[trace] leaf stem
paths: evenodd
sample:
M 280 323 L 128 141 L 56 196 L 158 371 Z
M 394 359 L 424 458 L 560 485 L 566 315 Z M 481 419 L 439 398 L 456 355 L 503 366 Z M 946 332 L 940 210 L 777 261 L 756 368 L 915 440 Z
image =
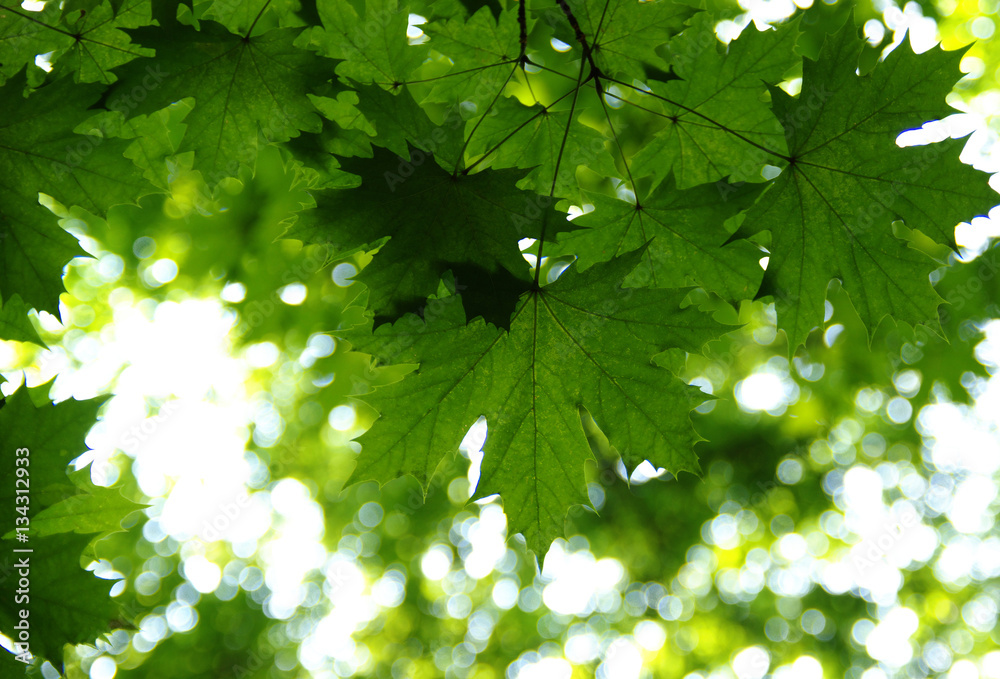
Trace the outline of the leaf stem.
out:
M 248 40 L 254 29 L 259 20 L 262 16 L 271 3 L 271 0 L 266 0 L 266 1 L 256 16 L 249 28 L 246 35 L 244 37 L 245 40 Z
M 455 168 L 452 176 L 457 178 L 458 169 L 462 162 L 465 151 L 473 136 L 482 122 L 490 112 L 502 94 L 510 80 L 516 72 L 518 67 L 515 65 L 502 86 L 498 90 L 490 104 L 477 121 L 463 143 L 458 156 L 455 162 Z M 466 174 L 471 167 L 465 169 Z
M 38 19 L 20 11 L 2 4 L 0 4 L 0 10 L 8 11 L 29 21 L 40 25 L 47 28 L 75 39 L 77 39 L 76 35 L 70 32 L 48 24 Z
M 429 78 L 414 80 L 408 80 L 398 83 L 401 85 L 419 84 L 438 81 L 449 77 L 476 72 L 499 66 L 516 63 L 517 59 L 508 59 L 491 64 L 464 69 L 460 71 L 450 72 L 442 75 Z M 396 83 L 384 82 L 380 82 L 381 85 L 393 85 Z

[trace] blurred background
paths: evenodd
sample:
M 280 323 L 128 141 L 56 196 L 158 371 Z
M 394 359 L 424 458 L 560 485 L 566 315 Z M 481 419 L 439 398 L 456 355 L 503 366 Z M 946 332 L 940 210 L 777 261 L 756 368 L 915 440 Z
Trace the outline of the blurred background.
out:
M 345 487 L 362 434 L 377 414 L 356 397 L 365 384 L 394 379 L 337 338 L 337 331 L 362 320 L 365 292 L 351 279 L 367 262 L 366 255 L 333 262 L 325 249 L 276 238 L 310 199 L 310 187 L 344 178 L 302 168 L 279 146 L 262 150 L 255 167 L 211 193 L 184 158 L 171 158 L 161 182 L 169 192 L 110 210 L 106 221 L 50 201 L 49 207 L 92 256 L 70 262 L 60 320 L 44 312 L 32 318 L 48 347 L 0 341 L 3 391 L 50 383 L 53 400 L 110 394 L 76 467 L 91 464 L 93 480 L 150 506 L 129 516 L 127 529 L 96 542 L 95 574 L 110 581 L 131 622 L 90 646 L 75 647 L 66 666 L 67 677 L 227 678 L 368 677 L 687 679 L 882 679 L 893 677 L 1000 678 L 1000 533 L 996 525 L 1000 463 L 1000 252 L 997 223 L 982 217 L 955 230 L 962 256 L 939 252 L 938 290 L 949 302 L 940 316 L 947 338 L 883 322 L 871 341 L 845 296 L 832 283 L 824 326 L 791 361 L 771 303 L 745 303 L 738 309 L 704 298 L 722 320 L 746 325 L 683 362 L 684 379 L 716 397 L 693 413 L 704 475 L 673 478 L 644 463 L 629 476 L 598 430 L 590 431 L 596 462 L 588 468 L 590 508 L 575 507 L 567 521 L 567 536 L 541 558 L 507 533 L 501 500 L 467 503 L 478 476 L 485 425 L 472 427 L 460 453 L 440 466 L 426 495 L 411 478 Z M 969 138 L 963 160 L 989 173 L 1000 171 L 1000 50 L 996 46 L 997 0 L 928 0 L 859 2 L 715 0 L 720 41 L 733 40 L 751 21 L 762 27 L 801 14 L 806 55 L 852 11 L 875 57 L 907 39 L 916 51 L 976 44 L 964 55 L 944 135 Z M 187 104 L 180 102 L 145 121 L 169 149 Z M 905 143 L 921 143 L 943 129 L 928 125 Z M 410 41 L 421 41 L 423 17 L 411 15 Z M 638 147 L 647 131 L 633 124 L 629 141 Z M 574 57 L 553 39 L 552 59 Z

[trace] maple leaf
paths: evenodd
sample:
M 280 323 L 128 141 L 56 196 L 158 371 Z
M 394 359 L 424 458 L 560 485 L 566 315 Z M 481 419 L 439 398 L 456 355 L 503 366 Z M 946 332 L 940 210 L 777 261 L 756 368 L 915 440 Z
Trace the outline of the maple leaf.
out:
M 449 56 L 451 67 L 445 75 L 435 78 L 428 99 L 434 101 L 471 103 L 480 113 L 488 107 L 492 98 L 500 94 L 516 69 L 516 61 L 520 52 L 520 27 L 516 12 L 511 9 L 502 12 L 495 20 L 488 7 L 482 7 L 466 20 L 453 16 L 444 21 L 431 22 L 420 27 L 430 38 L 433 49 Z
M 144 27 L 126 31 L 137 43 L 156 50 L 156 58 L 136 59 L 114 70 L 118 80 L 104 95 L 103 105 L 128 117 L 152 113 L 188 96 L 195 99 L 194 109 L 184 118 L 186 130 L 178 152 L 195 151 L 197 167 L 203 171 L 212 186 L 224 178 L 236 175 L 241 164 L 252 165 L 262 136 L 265 142 L 283 142 L 305 131 L 319 132 L 321 120 L 306 93 L 329 78 L 329 68 L 323 61 L 292 45 L 303 29 L 279 28 L 248 37 L 237 36 L 218 23 L 205 20 L 200 22 L 200 30 L 178 24 L 168 33 L 157 27 Z
M 714 29 L 714 21 L 707 14 L 698 14 L 691 21 L 691 27 L 672 40 L 669 47 L 671 67 L 677 78 L 666 82 L 646 81 L 651 94 L 643 97 L 641 88 L 633 88 L 643 99 L 651 99 L 662 107 L 655 112 L 666 125 L 634 157 L 631 168 L 636 176 L 650 175 L 661 182 L 671 170 L 681 188 L 714 181 L 726 176 L 738 175 L 740 179 L 759 179 L 760 166 L 786 151 L 784 133 L 779 121 L 761 97 L 767 86 L 779 83 L 787 70 L 799 60 L 791 49 L 798 34 L 796 21 L 762 33 L 750 25 L 721 53 Z
M 84 401 L 70 400 L 54 405 L 47 399 L 48 385 L 32 389 L 22 388 L 6 399 L 6 405 L 0 413 L 0 419 L 7 423 L 18 422 L 18 428 L 6 426 L 0 431 L 0 446 L 4 450 L 28 448 L 34 451 L 32 461 L 38 463 L 31 471 L 31 486 L 40 490 L 52 485 L 68 485 L 66 465 L 74 458 L 86 452 L 85 436 L 96 420 L 98 410 L 105 400 L 101 398 Z M 2 512 L 10 512 L 14 506 L 13 464 L 0 471 L 4 479 L 11 480 L 0 491 L 2 501 L 10 500 L 3 508 Z M 2 525 L 13 525 L 12 519 Z M 36 406 L 33 398 L 42 404 Z
M 43 537 L 33 537 L 31 541 L 30 568 L 31 629 L 44 630 L 45 634 L 31 634 L 30 650 L 33 656 L 48 659 L 57 667 L 63 667 L 63 647 L 67 644 L 89 642 L 111 630 L 111 621 L 118 619 L 120 612 L 118 603 L 108 595 L 113 583 L 96 578 L 93 573 L 81 567 L 80 556 L 91 541 L 91 536 L 65 533 Z M 9 638 L 17 638 L 15 628 L 21 608 L 11 595 L 0 600 L 0 628 Z
M 579 188 L 576 178 L 577 168 L 582 165 L 601 175 L 613 176 L 618 174 L 613 157 L 606 147 L 613 141 L 596 129 L 579 121 L 581 107 L 571 106 L 566 96 L 547 106 L 537 105 L 528 107 L 511 98 L 501 100 L 494 108 L 494 112 L 474 127 L 469 145 L 469 155 L 489 161 L 486 165 L 499 168 L 518 167 L 533 170 L 523 185 L 539 193 L 570 197 L 578 194 Z
M 58 50 L 52 58 L 57 67 L 73 70 L 75 79 L 82 82 L 97 81 L 110 84 L 114 79 L 112 75 L 113 69 L 138 57 L 152 55 L 152 51 L 133 44 L 124 29 L 135 28 L 149 24 L 151 19 L 150 4 L 144 0 L 126 0 L 116 9 L 109 4 L 100 4 L 89 11 L 68 15 L 64 12 L 63 24 L 71 44 L 63 50 Z
M 0 36 L 7 50 L 0 73 L 11 75 L 27 64 L 32 64 L 37 54 L 49 54 L 49 60 L 60 72 L 72 71 L 77 81 L 110 83 L 114 80 L 111 69 L 139 56 L 148 56 L 152 52 L 131 44 L 128 35 L 121 29 L 138 27 L 150 23 L 150 3 L 145 0 L 128 0 L 115 9 L 110 4 L 90 3 L 85 7 L 78 3 L 75 8 L 54 3 L 48 4 L 39 12 L 0 5 Z
M 840 278 L 862 320 L 872 333 L 886 315 L 909 324 L 936 323 L 939 298 L 928 276 L 939 264 L 893 234 L 892 221 L 901 219 L 906 226 L 954 248 L 954 228 L 960 221 L 988 212 L 998 198 L 982 174 L 958 160 L 964 143 L 953 139 L 926 147 L 900 148 L 895 141 L 897 134 L 951 113 L 944 100 L 957 78 L 962 52 L 946 52 L 937 47 L 918 57 L 905 41 L 868 75 L 856 76 L 857 61 L 863 44 L 857 37 L 852 20 L 824 45 L 819 61 L 805 60 L 801 94 L 794 99 L 778 88 L 772 88 L 774 111 L 785 127 L 788 144 L 788 166 L 748 214 L 736 237 L 767 230 L 771 232 L 770 259 L 759 294 L 773 294 L 779 302 L 778 323 L 788 334 L 790 351 L 803 342 L 810 330 L 823 322 L 826 287 L 832 277 Z
M 763 254 L 760 249 L 744 240 L 722 247 L 730 233 L 722 227 L 726 221 L 751 205 L 764 187 L 758 184 L 733 185 L 725 182 L 704 185 L 684 190 L 677 190 L 671 177 L 660 188 L 637 204 L 597 194 L 586 197 L 595 209 L 576 218 L 573 223 L 582 229 L 565 234 L 561 240 L 559 252 L 572 253 L 578 257 L 577 267 L 584 269 L 596 263 L 635 249 L 648 241 L 649 245 L 642 263 L 625 281 L 631 286 L 680 287 L 694 284 L 715 292 L 729 301 L 752 298 L 757 292 L 763 273 L 758 261 Z
M 370 305 L 378 316 L 395 317 L 416 307 L 437 290 L 442 273 L 467 264 L 481 268 L 488 282 L 490 274 L 502 275 L 503 270 L 523 282 L 522 291 L 530 284 L 529 268 L 518 247 L 518 238 L 539 237 L 544 222 L 553 223 L 553 230 L 571 227 L 564 217 L 553 209 L 549 198 L 517 189 L 514 184 L 526 174 L 520 170 L 489 170 L 469 175 L 449 173 L 437 165 L 432 155 L 412 148 L 407 160 L 377 146 L 373 159 L 353 158 L 340 160 L 344 170 L 362 176 L 359 188 L 326 190 L 317 196 L 317 208 L 302 213 L 284 236 L 314 243 L 336 243 L 344 256 L 360 249 L 380 248 L 377 257 L 356 277 L 370 289 Z M 476 283 L 462 280 L 461 285 Z
M 695 307 L 680 308 L 687 289 L 658 290 L 621 287 L 622 280 L 637 266 L 643 254 L 642 248 L 579 273 L 568 270 L 554 283 L 523 295 L 512 317 L 510 333 L 477 319 L 467 323 L 458 295 L 429 302 L 422 319 L 412 315 L 378 328 L 370 338 L 356 333 L 347 335 L 357 350 L 374 355 L 381 363 L 420 363 L 416 373 L 363 397 L 382 415 L 361 439 L 362 448 L 352 480 L 375 479 L 383 483 L 408 473 L 425 485 L 443 457 L 455 451 L 468 428 L 484 415 L 489 428 L 477 498 L 499 493 L 503 498 L 511 532 L 523 532 L 530 548 L 544 555 L 549 543 L 562 533 L 565 514 L 571 505 L 585 503 L 584 462 L 593 458 L 581 422 L 581 407 L 586 409 L 632 467 L 644 459 L 675 474 L 699 469 L 693 446 L 698 439 L 687 415 L 702 393 L 653 363 L 652 357 L 671 347 L 698 352 L 703 343 L 727 330 Z
M 28 316 L 28 309 L 18 295 L 14 295 L 5 301 L 0 298 L 0 340 L 24 342 L 31 342 L 40 345 L 44 344 L 38 335 Z
M 122 530 L 121 523 L 128 515 L 147 506 L 133 502 L 122 495 L 120 489 L 97 486 L 91 480 L 91 467 L 90 465 L 69 473 L 69 479 L 78 490 L 60 493 L 58 501 L 32 515 L 30 526 L 31 539 L 63 533 L 75 532 L 80 534 L 109 533 Z M 15 531 L 11 530 L 3 539 L 10 539 Z
M 343 61 L 335 67 L 338 74 L 360 83 L 377 83 L 388 86 L 397 86 L 406 82 L 409 75 L 424 59 L 427 53 L 427 45 L 408 45 L 406 39 L 409 11 L 395 0 L 370 0 L 365 3 L 365 15 L 361 18 L 348 0 L 318 0 L 317 7 L 324 26 L 313 30 L 311 40 L 322 55 Z
M 0 5 L 0 44 L 4 48 L 0 61 L 0 80 L 12 76 L 29 64 L 33 64 L 37 55 L 51 52 L 61 46 L 68 44 L 66 37 L 51 27 L 60 21 L 61 11 L 57 3 L 47 3 L 40 12 L 30 12 L 23 9 L 18 4 L 10 3 L 15 6 Z
M 94 84 L 74 84 L 67 76 L 38 89 L 26 98 L 22 94 L 27 80 L 23 70 L 0 87 L 0 100 L 5 101 L 6 113 L 0 125 L 0 210 L 0 294 L 7 296 L 17 293 L 29 307 L 58 313 L 58 297 L 64 289 L 61 280 L 63 266 L 73 257 L 86 255 L 75 238 L 59 227 L 57 218 L 38 202 L 39 191 L 56 197 L 67 206 L 76 205 L 100 216 L 112 205 L 133 202 L 150 188 L 137 169 L 123 154 L 129 142 L 93 134 L 75 134 L 72 129 L 85 117 L 85 110 L 100 97 L 101 86 Z
M 422 151 L 433 153 L 437 164 L 449 171 L 454 170 L 462 156 L 464 145 L 462 131 L 465 122 L 457 116 L 449 116 L 440 124 L 435 124 L 428 116 L 425 110 L 414 99 L 409 90 L 402 89 L 395 95 L 375 85 L 362 85 L 357 87 L 359 101 L 364 101 L 365 117 L 374 127 L 374 138 L 378 145 L 386 148 L 401 156 L 408 156 L 410 147 L 414 146 Z

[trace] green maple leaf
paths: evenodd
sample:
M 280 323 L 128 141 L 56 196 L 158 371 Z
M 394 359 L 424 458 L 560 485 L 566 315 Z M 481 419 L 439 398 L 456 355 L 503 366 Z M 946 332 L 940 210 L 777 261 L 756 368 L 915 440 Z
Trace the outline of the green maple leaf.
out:
M 136 57 L 152 53 L 131 44 L 128 36 L 121 29 L 150 24 L 150 3 L 146 0 L 128 0 L 117 9 L 106 3 L 88 3 L 71 10 L 56 3 L 49 3 L 38 13 L 19 8 L 0 5 L 0 40 L 7 50 L 1 71 L 8 77 L 27 64 L 33 63 L 37 54 L 53 53 L 50 60 L 59 71 L 70 70 L 77 81 L 110 83 L 114 79 L 109 70 Z
M 679 287 L 695 284 L 710 290 L 731 301 L 752 298 L 757 291 L 763 274 L 759 261 L 763 253 L 749 242 L 741 241 L 722 247 L 729 234 L 723 227 L 726 220 L 750 206 L 760 193 L 763 186 L 745 183 L 739 186 L 721 182 L 679 191 L 670 179 L 638 204 L 598 194 L 586 197 L 595 209 L 576 218 L 573 223 L 582 229 L 565 234 L 560 243 L 561 250 L 578 256 L 578 267 L 585 269 L 596 263 L 635 249 L 650 241 L 642 264 L 625 280 L 630 286 Z
M 420 364 L 416 373 L 365 397 L 382 415 L 364 436 L 353 480 L 374 479 L 384 482 L 408 473 L 426 484 L 442 458 L 456 450 L 467 430 L 482 415 L 489 425 L 477 498 L 499 493 L 503 499 L 511 532 L 523 532 L 530 547 L 542 555 L 551 541 L 562 533 L 564 516 L 571 505 L 585 503 L 584 462 L 593 458 L 581 421 L 581 408 L 586 408 L 631 468 L 644 459 L 673 473 L 699 469 L 693 445 L 698 439 L 687 415 L 701 393 L 654 364 L 651 357 L 669 348 L 698 351 L 703 343 L 725 329 L 695 307 L 679 308 L 688 291 L 621 288 L 621 281 L 640 263 L 641 249 L 582 272 L 567 271 L 554 283 L 523 295 L 513 315 L 509 333 L 477 319 L 467 324 L 459 296 L 431 301 L 422 319 L 409 315 L 391 326 L 381 326 L 370 336 L 350 337 L 357 350 L 374 355 L 381 363 Z
M 11 451 L 18 447 L 31 449 L 31 489 L 44 490 L 52 485 L 68 486 L 66 464 L 88 450 L 83 440 L 97 418 L 97 412 L 105 399 L 101 398 L 83 401 L 69 400 L 54 405 L 47 401 L 48 384 L 33 389 L 30 395 L 27 388 L 22 388 L 6 399 L 6 405 L 0 412 L 0 420 L 5 423 L 0 432 L 0 450 Z M 14 466 L 12 462 L 0 471 L 4 484 L 1 490 L 4 513 L 10 512 L 14 506 Z M 36 407 L 31 397 L 44 402 Z M 11 520 L 3 526 L 14 525 Z
M 92 643 L 94 639 L 112 630 L 111 623 L 118 619 L 120 611 L 117 602 L 109 596 L 110 582 L 99 579 L 80 566 L 80 556 L 90 543 L 91 537 L 64 533 L 45 537 L 32 537 L 29 543 L 14 543 L 7 541 L 4 545 L 7 549 L 28 547 L 33 551 L 29 554 L 15 553 L 9 564 L 16 569 L 19 558 L 28 557 L 30 585 L 26 602 L 16 603 L 13 594 L 0 599 L 0 630 L 10 638 L 18 639 L 14 626 L 20 619 L 20 610 L 29 609 L 30 639 L 30 650 L 33 656 L 47 659 L 60 669 L 63 664 L 63 647 L 67 644 Z
M 26 80 L 23 70 L 0 87 L 0 99 L 3 103 L 3 119 L 0 123 L 0 222 L 0 294 L 8 296 L 17 292 L 28 306 L 58 314 L 58 298 L 63 289 L 61 279 L 63 266 L 73 257 L 86 255 L 75 238 L 60 228 L 56 217 L 38 202 L 39 191 L 51 195 L 67 206 L 76 205 L 100 216 L 112 205 L 132 202 L 145 193 L 148 186 L 138 170 L 123 154 L 129 142 L 93 134 L 76 134 L 72 130 L 86 115 L 85 110 L 100 97 L 100 85 L 76 84 L 64 77 L 35 91 L 27 98 L 22 96 Z
M 33 65 L 37 55 L 51 52 L 67 44 L 67 37 L 49 27 L 59 22 L 61 11 L 57 3 L 47 3 L 40 12 L 30 12 L 20 7 L 20 3 L 0 4 L 0 45 L 2 52 L 0 59 L 0 80 L 12 76 L 29 64 Z
M 454 175 L 440 168 L 430 154 L 412 149 L 407 160 L 377 146 L 373 159 L 353 158 L 340 160 L 344 170 L 362 176 L 360 188 L 327 190 L 317 195 L 317 209 L 303 212 L 284 236 L 314 243 L 335 243 L 343 256 L 365 249 L 381 248 L 375 258 L 356 278 L 370 287 L 370 305 L 378 316 L 397 317 L 421 304 L 425 298 L 437 291 L 442 274 L 459 266 L 479 268 L 486 284 L 491 275 L 503 276 L 503 271 L 523 282 L 522 290 L 530 283 L 529 268 L 518 247 L 518 238 L 538 237 L 546 220 L 555 229 L 569 222 L 552 208 L 550 199 L 514 187 L 526 172 L 519 170 L 491 170 L 469 175 Z M 477 275 L 468 284 L 475 285 L 481 276 Z
M 449 116 L 440 124 L 435 124 L 407 89 L 393 94 L 375 85 L 362 85 L 357 88 L 359 100 L 364 102 L 365 117 L 374 127 L 374 136 L 379 146 L 387 148 L 400 156 L 407 156 L 411 145 L 423 151 L 433 153 L 437 164 L 448 171 L 454 170 L 463 152 L 463 135 L 464 121 L 457 115 Z
M 774 294 L 778 308 L 778 325 L 787 332 L 791 351 L 803 342 L 810 330 L 823 322 L 826 287 L 832 277 L 840 278 L 862 320 L 872 333 L 886 315 L 910 324 L 935 323 L 941 299 L 930 284 L 929 273 L 940 265 L 893 234 L 892 223 L 896 219 L 940 242 L 954 246 L 954 228 L 959 222 L 987 212 L 998 199 L 983 175 L 958 161 L 963 143 L 954 139 L 927 147 L 899 148 L 894 141 L 899 133 L 950 113 L 944 98 L 960 75 L 957 67 L 963 52 L 945 52 L 937 47 L 917 57 L 905 42 L 867 76 L 855 75 L 862 44 L 851 20 L 825 43 L 819 61 L 805 60 L 801 94 L 795 99 L 772 87 L 773 106 L 786 131 L 790 164 L 747 215 L 738 235 L 771 231 L 770 259 L 759 294 Z
M 133 144 L 125 151 L 125 156 L 131 159 L 153 185 L 168 190 L 171 176 L 179 166 L 190 168 L 193 163 L 193 153 L 178 157 L 174 155 L 177 151 L 183 138 L 184 128 L 182 121 L 190 109 L 186 102 L 179 102 L 147 116 L 139 116 L 126 120 L 114 117 L 109 113 L 109 127 L 113 120 L 120 124 L 120 128 L 116 136 L 131 140 Z
M 291 151 L 297 161 L 301 162 L 314 173 L 313 188 L 350 187 L 357 185 L 356 177 L 340 170 L 339 157 L 371 157 L 371 138 L 376 135 L 373 125 L 358 109 L 358 91 L 346 90 L 333 96 L 313 96 L 312 100 L 317 109 L 325 118 L 320 133 L 304 133 L 286 143 L 284 147 Z
M 649 65 L 665 71 L 667 63 L 656 51 L 683 29 L 685 21 L 699 11 L 689 5 L 662 0 L 639 2 L 632 0 L 567 0 L 566 2 L 588 44 L 591 56 L 600 72 L 605 75 L 645 79 Z M 567 24 L 568 20 L 558 4 L 540 10 L 546 18 L 557 25 Z M 574 26 L 563 25 L 562 34 L 568 44 L 579 40 Z
M 28 309 L 18 295 L 14 295 L 5 301 L 0 298 L 0 340 L 27 342 L 44 345 L 28 316 Z
M 211 21 L 200 21 L 201 30 L 176 24 L 169 33 L 152 26 L 127 31 L 135 42 L 156 49 L 156 57 L 134 60 L 113 71 L 119 80 L 105 93 L 104 105 L 129 117 L 154 112 L 184 98 L 193 97 L 196 105 L 184 120 L 187 129 L 178 152 L 195 151 L 197 167 L 203 171 L 212 185 L 224 178 L 236 175 L 241 164 L 252 166 L 262 136 L 265 143 L 286 141 L 304 131 L 320 131 L 320 118 L 306 93 L 314 86 L 329 78 L 330 72 L 322 60 L 292 45 L 303 29 L 281 28 L 244 38 Z
M 431 45 L 435 51 L 448 55 L 452 67 L 445 75 L 436 78 L 428 99 L 454 104 L 472 102 L 480 113 L 487 108 L 494 97 L 501 93 L 517 67 L 515 63 L 520 51 L 520 30 L 516 9 L 504 10 L 496 20 L 488 7 L 482 7 L 466 20 L 454 16 L 448 20 L 425 24 L 421 28 L 431 39 Z
M 97 486 L 90 480 L 91 470 L 88 466 L 68 474 L 70 479 L 79 492 L 66 496 L 31 517 L 30 532 L 32 539 L 60 533 L 73 532 L 83 534 L 116 532 L 122 530 L 121 523 L 131 513 L 147 506 L 133 502 L 122 495 L 120 489 Z M 3 537 L 8 540 L 13 535 L 12 531 Z
M 502 99 L 494 108 L 495 113 L 469 125 L 471 134 L 469 153 L 472 158 L 485 158 L 490 166 L 500 168 L 508 167 L 535 168 L 523 185 L 539 193 L 570 197 L 578 195 L 577 168 L 582 165 L 601 175 L 614 176 L 618 174 L 613 157 L 606 147 L 612 140 L 596 129 L 580 121 L 581 107 L 569 105 L 569 97 L 563 97 L 551 106 L 525 106 L 513 98 Z
M 670 42 L 671 67 L 679 79 L 666 82 L 648 81 L 652 96 L 663 108 L 657 113 L 667 124 L 634 157 L 631 169 L 635 176 L 652 175 L 656 181 L 662 180 L 672 170 L 682 188 L 717 180 L 724 176 L 759 179 L 760 166 L 786 151 L 783 129 L 767 103 L 760 100 L 767 84 L 775 85 L 798 59 L 792 49 L 798 33 L 796 21 L 773 30 L 759 32 L 751 25 L 721 54 L 714 30 L 714 21 L 708 14 L 699 14 L 692 19 L 690 28 Z
M 338 74 L 360 83 L 376 83 L 388 86 L 406 83 L 409 74 L 427 58 L 427 45 L 409 45 L 406 36 L 409 10 L 395 0 L 368 0 L 365 4 L 365 15 L 361 18 L 348 0 L 320 0 L 317 5 L 324 28 L 314 28 L 311 40 L 322 55 L 343 61 L 335 67 Z
M 123 30 L 147 25 L 151 22 L 150 3 L 145 0 L 126 0 L 116 9 L 106 2 L 82 13 L 64 14 L 63 22 L 64 30 L 71 35 L 62 35 L 70 42 L 65 48 L 57 51 L 53 58 L 57 67 L 72 70 L 76 79 L 82 82 L 94 82 L 111 83 L 114 79 L 111 73 L 113 69 L 137 57 L 151 55 L 152 51 L 131 43 L 128 35 Z

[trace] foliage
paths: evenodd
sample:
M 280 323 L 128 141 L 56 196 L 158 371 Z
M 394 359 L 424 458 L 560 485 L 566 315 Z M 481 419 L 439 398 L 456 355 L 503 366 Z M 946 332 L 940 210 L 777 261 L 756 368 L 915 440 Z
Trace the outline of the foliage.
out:
M 851 536 L 822 517 L 857 453 L 933 487 L 933 466 L 915 459 L 920 437 L 891 408 L 970 398 L 986 371 L 975 323 L 996 315 L 996 246 L 977 260 L 958 263 L 954 225 L 986 214 L 997 201 L 985 174 L 959 162 L 963 140 L 902 147 L 897 135 L 950 115 L 946 97 L 961 77 L 961 51 L 915 52 L 906 41 L 883 58 L 859 34 L 849 7 L 814 8 L 767 31 L 749 27 L 729 45 L 716 40 L 717 25 L 736 14 L 723 3 L 611 0 L 492 2 L 362 0 L 199 2 L 85 0 L 33 9 L 0 6 L 3 121 L 0 125 L 0 334 L 29 377 L 52 374 L 37 363 L 59 345 L 80 370 L 85 333 L 112 336 L 124 299 L 163 305 L 220 294 L 234 313 L 231 341 L 242 350 L 270 344 L 288 361 L 251 379 L 278 429 L 258 420 L 246 455 L 258 465 L 251 487 L 274 498 L 300 492 L 321 500 L 331 561 L 305 568 L 289 610 L 256 551 L 202 536 L 207 548 L 162 531 L 163 499 L 150 497 L 125 442 L 109 457 L 84 442 L 105 400 L 77 398 L 52 405 L 48 387 L 20 388 L 0 405 L 5 545 L 15 548 L 15 449 L 31 449 L 30 544 L 33 550 L 32 654 L 72 674 L 94 665 L 93 654 L 72 645 L 98 640 L 125 676 L 287 676 L 314 669 L 322 598 L 346 610 L 354 605 L 342 583 L 375 572 L 385 603 L 354 629 L 369 654 L 324 649 L 334 671 L 375 676 L 423 675 L 496 676 L 553 640 L 591 632 L 623 639 L 638 619 L 658 614 L 674 644 L 654 661 L 663 677 L 708 668 L 738 646 L 788 640 L 782 661 L 810 652 L 834 675 L 858 669 L 856 628 L 838 625 L 888 601 L 871 586 L 817 594 L 782 585 L 737 588 L 732 578 L 762 578 L 772 559 L 795 580 L 791 534 L 810 533 L 809 550 L 847 561 Z M 607 609 L 545 613 L 538 583 L 589 549 L 618 559 Z M 775 423 L 705 394 L 729 392 L 765 365 L 806 396 Z M 481 576 L 469 563 L 476 531 L 500 521 L 513 537 Z M 932 586 L 903 576 L 893 595 L 948 627 Z M 194 559 L 229 558 L 211 600 L 191 584 Z M 435 580 L 406 580 L 427 554 L 454 562 L 453 545 L 467 565 Z M 485 421 L 482 468 L 471 473 L 459 447 Z M 18 611 L 4 591 L 0 630 L 13 639 Z M 115 591 L 80 567 L 81 560 L 123 580 Z M 945 525 L 933 498 L 919 498 L 927 524 Z M 806 631 L 775 633 L 775 608 Z M 662 480 L 625 486 L 651 464 Z M 342 408 L 357 415 L 357 426 L 331 427 Z M 713 529 L 719 519 L 739 527 L 736 542 Z M 265 532 L 276 540 L 293 520 L 284 516 Z M 147 658 L 181 658 L 160 671 Z

